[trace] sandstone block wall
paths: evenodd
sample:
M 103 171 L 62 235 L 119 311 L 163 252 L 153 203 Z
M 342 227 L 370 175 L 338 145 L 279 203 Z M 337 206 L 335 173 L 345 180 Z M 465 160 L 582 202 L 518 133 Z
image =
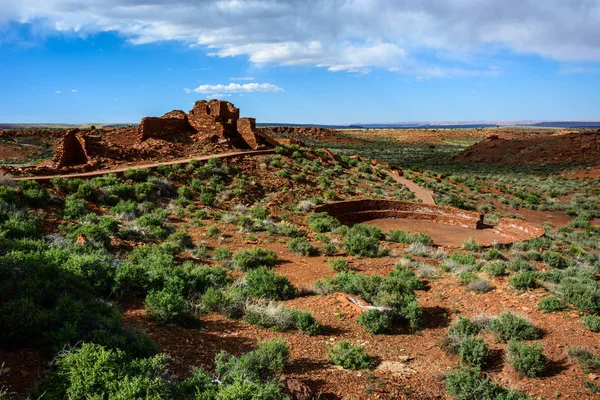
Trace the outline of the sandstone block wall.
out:
M 79 129 L 74 129 L 67 132 L 63 139 L 62 143 L 56 151 L 55 160 L 58 167 L 74 166 L 88 163 L 88 157 L 84 148 L 82 139 L 78 138 Z
M 259 147 L 258 139 L 256 133 L 256 122 L 254 118 L 241 118 L 237 120 L 237 131 L 245 142 L 250 148 L 255 149 Z
M 150 138 L 161 139 L 167 139 L 182 133 L 189 132 L 190 130 L 190 126 L 187 119 L 164 117 L 159 118 L 155 117 L 144 117 L 141 122 L 138 129 L 138 134 L 140 142 Z

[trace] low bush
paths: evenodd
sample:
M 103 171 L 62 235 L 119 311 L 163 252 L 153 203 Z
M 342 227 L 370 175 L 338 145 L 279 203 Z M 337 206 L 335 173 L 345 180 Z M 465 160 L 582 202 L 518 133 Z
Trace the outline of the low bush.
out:
M 177 279 L 170 279 L 162 290 L 152 290 L 148 292 L 145 301 L 145 307 L 146 311 L 157 323 L 162 324 L 173 322 L 182 322 L 190 316 L 186 310 L 187 306 L 186 300 L 182 293 L 183 286 L 183 282 Z
M 541 256 L 543 261 L 548 265 L 553 268 L 555 268 L 562 269 L 567 267 L 567 263 L 565 259 L 559 253 L 552 251 L 544 251 Z
M 65 219 L 75 219 L 80 217 L 88 213 L 89 213 L 86 206 L 87 202 L 84 200 L 71 195 L 66 197 L 63 215 Z
M 525 271 L 521 272 L 518 272 L 511 275 L 508 280 L 510 286 L 516 289 L 521 290 L 533 289 L 533 288 L 537 287 L 537 283 L 536 276 L 535 272 L 529 271 Z
M 431 237 L 427 234 L 421 233 L 414 234 L 407 231 L 401 230 L 390 230 L 387 235 L 387 239 L 392 242 L 402 243 L 407 244 L 420 243 L 426 245 L 431 245 L 432 241 Z
M 392 318 L 386 313 L 376 309 L 373 309 L 366 312 L 361 313 L 357 320 L 358 323 L 368 332 L 374 334 L 382 334 L 391 331 L 392 327 Z
M 316 335 L 321 333 L 322 329 L 321 325 L 313 316 L 310 312 L 302 311 L 297 311 L 295 314 L 296 324 L 296 328 L 302 333 L 310 335 Z
M 449 394 L 454 398 L 458 400 L 530 400 L 529 396 L 520 392 L 502 387 L 490 380 L 490 377 L 483 377 L 478 369 L 459 368 L 446 375 L 446 388 Z
M 482 278 L 478 277 L 475 278 L 475 279 L 471 281 L 468 285 L 468 290 L 478 293 L 486 293 L 492 290 L 493 288 L 490 283 L 486 280 Z
M 344 248 L 352 255 L 366 257 L 382 257 L 389 254 L 389 250 L 379 246 L 379 240 L 386 236 L 378 229 L 371 226 L 357 224 L 348 230 L 344 237 L 343 244 Z
M 306 219 L 309 225 L 310 229 L 318 233 L 330 232 L 339 227 L 342 224 L 335 218 L 326 213 L 314 213 L 306 217 Z
M 461 265 L 475 265 L 476 263 L 475 257 L 471 254 L 467 253 L 455 252 L 453 252 L 448 259 L 448 260 L 453 261 Z
M 288 248 L 293 252 L 299 254 L 303 256 L 317 256 L 319 253 L 318 249 L 311 244 L 303 237 L 296 237 L 288 242 Z
M 557 312 L 565 310 L 566 306 L 562 300 L 555 296 L 545 296 L 540 299 L 538 305 L 538 309 L 545 313 Z
M 484 254 L 484 258 L 487 260 L 505 260 L 505 258 L 500 251 L 499 251 L 495 249 L 490 249 Z
M 329 266 L 332 271 L 337 272 L 342 272 L 349 271 L 349 264 L 347 260 L 343 258 L 331 258 L 327 260 Z
M 129 355 L 119 350 L 111 350 L 97 344 L 85 343 L 78 348 L 70 351 L 60 353 L 54 360 L 55 370 L 50 370 L 31 394 L 32 398 L 62 399 L 67 398 L 78 399 L 91 398 L 112 398 L 116 399 L 137 398 L 155 399 L 168 398 L 170 383 L 166 377 L 167 365 L 167 356 L 159 355 L 149 358 L 131 360 Z
M 458 317 L 452 324 L 449 328 L 449 334 L 455 336 L 466 337 L 479 334 L 481 330 L 478 326 L 473 323 L 470 319 L 462 317 Z
M 482 338 L 475 336 L 469 336 L 460 342 L 460 347 L 458 351 L 459 358 L 462 363 L 473 367 L 480 367 L 486 363 L 490 354 L 489 348 L 487 342 Z
M 139 168 L 141 169 L 127 169 L 127 170 L 123 172 L 123 176 L 127 179 L 129 179 L 133 180 L 137 182 L 146 182 L 151 174 L 151 171 L 148 169 Z
M 367 369 L 373 368 L 374 364 L 374 359 L 366 353 L 364 347 L 357 345 L 353 345 L 346 341 L 340 341 L 333 346 L 329 348 L 329 359 L 333 364 L 342 366 L 343 368 L 352 370 Z
M 538 328 L 533 325 L 529 320 L 509 312 L 504 312 L 494 319 L 492 321 L 490 325 L 490 330 L 498 341 L 505 342 L 512 340 L 531 340 L 539 338 L 540 334 Z
M 263 266 L 249 271 L 248 271 L 245 278 L 246 289 L 249 296 L 256 298 L 262 298 L 272 300 L 283 300 L 292 298 L 296 295 L 296 290 L 285 276 L 278 275 L 267 267 Z
M 489 275 L 493 277 L 498 277 L 506 275 L 506 267 L 504 263 L 494 262 L 490 262 L 483 265 L 482 270 Z
M 277 259 L 277 255 L 271 250 L 260 248 L 256 246 L 249 250 L 241 250 L 233 255 L 234 264 L 237 269 L 244 271 L 255 269 L 261 266 L 273 267 Z
M 541 343 L 531 344 L 524 343 L 517 340 L 511 340 L 508 345 L 508 362 L 517 372 L 531 378 L 539 377 L 544 371 L 548 359 L 543 353 L 543 348 Z
M 600 283 L 592 280 L 583 280 L 571 277 L 566 277 L 560 281 L 560 291 L 564 300 L 572 304 L 580 310 L 591 313 L 596 314 L 600 313 Z
M 460 285 L 464 286 L 468 285 L 472 282 L 477 278 L 477 276 L 474 272 L 468 271 L 469 272 L 464 272 L 459 275 L 459 279 Z
M 588 315 L 590 316 L 582 316 L 581 319 L 582 324 L 589 330 L 593 332 L 597 332 L 600 333 L 600 316 L 592 315 Z
M 471 238 L 464 240 L 462 243 L 462 249 L 469 251 L 480 251 L 481 247 L 478 242 L 475 238 Z
M 600 372 L 600 358 L 592 353 L 588 350 L 584 348 L 575 347 L 571 347 L 567 350 L 567 354 L 571 360 L 578 364 L 586 374 L 595 373 Z

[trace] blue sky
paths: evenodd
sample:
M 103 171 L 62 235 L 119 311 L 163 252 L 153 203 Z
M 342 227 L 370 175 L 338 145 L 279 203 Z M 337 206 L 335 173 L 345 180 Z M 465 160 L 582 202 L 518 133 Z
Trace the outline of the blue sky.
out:
M 391 0 L 202 0 L 88 0 L 76 2 L 64 0 L 4 0 L 0 23 L 0 122 L 135 122 L 145 115 L 160 115 L 172 109 L 189 110 L 195 100 L 217 97 L 234 102 L 244 116 L 255 116 L 259 122 L 342 124 L 413 121 L 543 120 L 600 120 L 600 0 L 431 0 L 423 1 Z

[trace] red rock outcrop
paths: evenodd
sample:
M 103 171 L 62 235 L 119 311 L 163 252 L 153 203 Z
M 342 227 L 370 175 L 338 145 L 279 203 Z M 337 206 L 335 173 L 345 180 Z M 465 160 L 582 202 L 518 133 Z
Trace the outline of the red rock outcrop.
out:
M 256 134 L 256 123 L 254 118 L 241 118 L 237 120 L 237 131 L 244 141 L 249 147 L 253 149 L 257 149 L 259 145 L 258 138 Z
M 55 160 L 58 167 L 73 166 L 87 164 L 89 160 L 86 152 L 84 148 L 84 140 L 78 137 L 79 129 L 68 130 L 56 152 Z

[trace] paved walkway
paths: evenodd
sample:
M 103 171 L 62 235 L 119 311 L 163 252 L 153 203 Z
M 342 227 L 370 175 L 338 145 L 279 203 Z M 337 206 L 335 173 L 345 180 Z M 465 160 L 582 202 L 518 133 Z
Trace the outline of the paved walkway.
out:
M 418 185 L 412 181 L 407 179 L 400 175 L 395 171 L 387 171 L 388 175 L 394 179 L 398 183 L 406 186 L 417 198 L 422 200 L 423 204 L 436 205 L 432 195 L 430 191 Z
M 134 166 L 127 166 L 111 169 L 100 170 L 88 172 L 59 175 L 36 176 L 15 178 L 16 181 L 27 180 L 46 181 L 58 176 L 64 178 L 91 178 L 104 175 L 111 173 L 121 173 L 131 169 L 138 169 L 153 168 L 164 165 L 169 165 L 186 164 L 193 160 L 204 161 L 208 160 L 210 158 L 221 158 L 221 159 L 238 157 L 243 156 L 254 156 L 259 155 L 274 154 L 274 149 L 269 149 L 267 150 L 262 150 L 244 151 L 223 153 L 175 160 L 166 162 L 132 165 Z

